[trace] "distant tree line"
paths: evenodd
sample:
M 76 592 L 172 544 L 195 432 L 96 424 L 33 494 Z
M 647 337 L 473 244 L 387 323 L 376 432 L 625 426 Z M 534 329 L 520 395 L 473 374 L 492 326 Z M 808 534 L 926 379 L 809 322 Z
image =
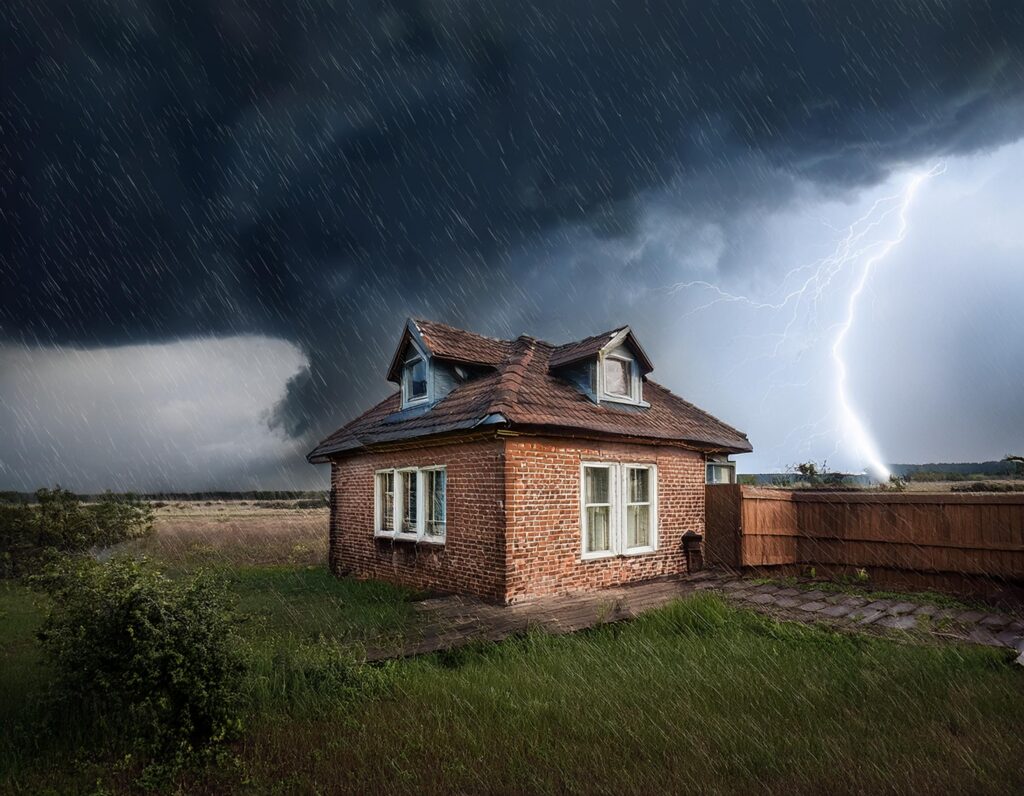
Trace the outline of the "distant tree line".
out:
M 997 476 L 1012 477 L 1017 473 L 1013 462 L 1006 459 L 999 461 L 947 463 L 907 464 L 893 464 L 890 468 L 894 473 L 916 481 L 939 480 L 962 480 L 955 477 L 960 475 L 964 481 L 973 476 L 985 476 L 990 477 Z
M 146 535 L 152 528 L 153 513 L 150 504 L 136 495 L 104 493 L 86 504 L 74 493 L 57 486 L 52 489 L 41 489 L 34 493 L 31 501 L 24 500 L 0 502 L 0 577 L 16 577 L 32 572 L 49 553 L 78 553 L 94 548 L 106 547 Z

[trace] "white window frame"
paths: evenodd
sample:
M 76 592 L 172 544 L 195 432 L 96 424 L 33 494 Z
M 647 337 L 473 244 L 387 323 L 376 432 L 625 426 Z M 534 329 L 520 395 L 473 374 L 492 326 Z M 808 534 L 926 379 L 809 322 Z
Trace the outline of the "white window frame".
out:
M 646 555 L 658 550 L 658 469 L 655 463 L 606 461 L 581 461 L 579 481 L 580 531 L 580 552 L 582 560 L 596 560 L 624 556 Z M 598 468 L 609 469 L 609 496 L 610 550 L 589 552 L 586 548 L 587 533 L 586 468 Z M 631 469 L 643 469 L 649 471 L 649 544 L 630 548 L 626 546 L 626 531 L 627 525 L 626 512 L 628 481 L 626 474 Z
M 736 470 L 736 463 L 728 460 L 717 460 L 709 459 L 706 461 L 705 474 L 705 483 L 713 485 L 722 484 L 733 484 L 737 483 Z M 729 481 L 712 481 L 708 479 L 708 470 L 712 467 L 720 467 L 729 470 L 731 474 Z
M 376 536 L 393 537 L 397 527 L 395 523 L 397 514 L 395 496 L 395 491 L 397 487 L 397 476 L 394 469 L 375 470 L 374 477 L 374 532 Z M 381 487 L 381 477 L 385 475 L 392 475 L 392 509 L 391 514 L 392 528 L 386 531 L 383 527 L 383 491 Z
M 395 481 L 395 498 L 394 502 L 396 518 L 394 534 L 396 539 L 409 539 L 414 540 L 418 537 L 421 527 L 422 509 L 422 498 L 421 479 L 415 467 L 404 467 L 395 469 L 396 476 Z M 402 530 L 404 519 L 406 499 L 404 482 L 406 474 L 410 474 L 414 479 L 416 486 L 416 512 L 415 527 L 413 531 L 407 532 Z
M 643 405 L 642 394 L 642 388 L 638 364 L 635 358 L 621 346 L 610 351 L 600 353 L 598 357 L 596 393 L 599 401 L 606 401 L 636 405 Z M 605 363 L 609 360 L 629 363 L 629 377 L 628 394 L 611 393 L 606 387 Z
M 430 360 L 420 348 L 414 343 L 410 342 L 409 351 L 403 359 L 401 377 L 402 407 L 406 408 L 430 402 L 432 386 L 432 370 Z M 422 361 L 426 370 L 426 390 L 423 396 L 412 397 L 411 392 L 410 365 L 417 360 Z
M 376 470 L 374 474 L 374 537 L 441 545 L 445 545 L 447 533 L 447 497 L 448 481 L 445 465 L 430 465 L 419 467 L 399 467 Z M 440 536 L 426 535 L 426 472 L 445 471 L 445 534 Z M 416 480 L 416 526 L 414 532 L 401 531 L 405 502 L 403 477 L 404 473 L 413 473 Z M 381 513 L 383 506 L 380 475 L 392 473 L 394 486 L 392 530 L 383 530 Z
M 616 489 L 615 464 L 608 462 L 586 462 L 581 465 L 580 476 L 581 555 L 584 560 L 591 560 L 614 557 L 617 549 L 617 544 L 615 536 L 616 524 L 615 518 L 616 512 Z M 588 468 L 608 470 L 609 528 L 609 550 L 587 551 L 588 523 L 586 485 L 586 472 Z
M 418 468 L 419 482 L 417 491 L 420 496 L 420 505 L 417 516 L 422 539 L 430 543 L 444 544 L 447 534 L 447 497 L 448 483 L 446 466 L 438 465 Z M 444 501 L 443 505 L 444 515 L 444 531 L 440 536 L 426 534 L 427 514 L 427 473 L 444 472 Z
M 620 465 L 622 502 L 621 527 L 623 555 L 637 555 L 654 552 L 657 547 L 657 466 L 652 464 L 639 464 L 628 463 Z M 648 536 L 649 544 L 627 547 L 628 537 L 628 519 L 627 515 L 629 504 L 628 485 L 629 481 L 628 474 L 630 470 L 646 470 L 648 474 Z M 632 505 L 644 505 L 638 503 Z

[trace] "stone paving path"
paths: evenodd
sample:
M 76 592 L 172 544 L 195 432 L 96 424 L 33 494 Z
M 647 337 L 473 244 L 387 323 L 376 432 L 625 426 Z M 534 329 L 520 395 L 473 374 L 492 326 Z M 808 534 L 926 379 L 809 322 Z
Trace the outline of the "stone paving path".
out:
M 732 579 L 715 585 L 729 600 L 748 606 L 782 620 L 821 623 L 838 629 L 876 633 L 903 631 L 908 638 L 933 639 L 1011 648 L 1019 652 L 1019 662 L 1024 663 L 1024 618 L 1021 614 L 1003 613 L 962 607 L 942 607 L 908 594 L 902 599 L 873 599 L 854 590 L 840 591 L 798 588 L 778 583 L 765 583 L 747 579 Z
M 958 642 L 1016 649 L 1019 663 L 1024 664 L 1024 613 L 999 613 L 982 610 L 937 606 L 908 594 L 904 600 L 874 600 L 855 589 L 840 591 L 793 587 L 781 582 L 766 582 L 719 571 L 706 571 L 682 578 L 648 582 L 586 594 L 541 599 L 505 607 L 458 595 L 427 599 L 415 605 L 421 621 L 418 637 L 407 640 L 400 649 L 383 647 L 366 651 L 369 662 L 449 650 L 480 641 L 498 641 L 534 628 L 554 634 L 570 633 L 597 625 L 633 618 L 678 598 L 709 590 L 736 604 L 769 615 L 779 620 L 822 624 L 841 631 L 889 635 L 905 640 Z

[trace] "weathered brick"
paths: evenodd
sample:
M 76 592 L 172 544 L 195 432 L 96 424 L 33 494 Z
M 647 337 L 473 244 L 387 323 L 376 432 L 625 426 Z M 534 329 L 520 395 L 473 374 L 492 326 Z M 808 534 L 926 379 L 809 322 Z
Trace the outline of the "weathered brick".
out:
M 329 559 L 333 571 L 436 591 L 468 593 L 509 603 L 533 597 L 598 589 L 651 578 L 682 574 L 687 570 L 681 535 L 689 530 L 704 533 L 704 460 L 700 453 L 672 446 L 520 436 L 508 436 L 355 454 L 333 461 Z M 652 553 L 591 560 L 581 559 L 580 498 L 580 462 L 601 460 L 658 464 L 658 549 Z M 385 467 L 447 465 L 447 536 L 443 547 L 375 539 L 373 533 L 374 501 L 374 472 Z

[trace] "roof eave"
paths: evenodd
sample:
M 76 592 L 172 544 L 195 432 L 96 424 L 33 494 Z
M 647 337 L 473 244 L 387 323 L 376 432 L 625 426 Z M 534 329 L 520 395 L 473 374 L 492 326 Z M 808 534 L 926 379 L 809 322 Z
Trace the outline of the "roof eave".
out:
M 385 380 L 399 384 L 401 383 L 402 356 L 408 341 L 412 340 L 429 356 L 433 355 L 420 333 L 414 319 L 409 316 L 406 321 L 403 331 L 390 363 Z
M 305 457 L 310 464 L 329 463 L 334 456 L 358 451 L 373 445 L 417 439 L 424 439 L 462 431 L 471 431 L 484 428 L 507 425 L 508 421 L 501 413 L 490 413 L 482 417 L 458 422 L 433 428 L 424 433 L 421 429 L 409 429 L 357 436 L 352 443 L 340 443 L 332 445 L 319 445 Z
M 752 445 L 744 437 L 742 443 L 732 444 L 723 441 L 701 440 L 681 436 L 675 437 L 646 434 L 635 434 L 611 431 L 589 427 L 534 423 L 518 423 L 510 421 L 507 428 L 512 431 L 554 434 L 558 433 L 570 436 L 588 436 L 598 438 L 638 442 L 644 444 L 669 444 L 680 445 L 710 453 L 724 453 L 733 454 L 748 453 L 753 451 Z

